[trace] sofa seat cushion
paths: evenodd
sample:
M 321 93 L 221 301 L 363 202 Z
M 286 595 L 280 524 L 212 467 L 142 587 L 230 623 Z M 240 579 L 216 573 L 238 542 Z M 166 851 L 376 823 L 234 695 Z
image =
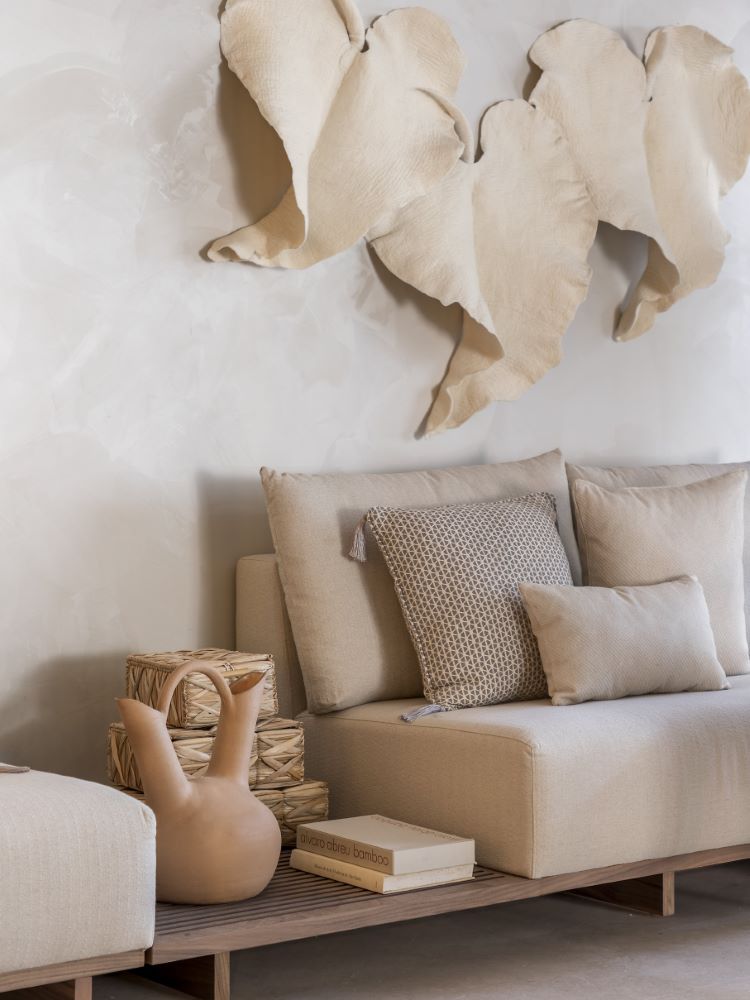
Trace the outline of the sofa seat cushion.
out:
M 90 782 L 35 771 L 19 774 L 0 774 L 0 862 L 2 869 L 2 890 L 0 894 L 0 974 L 149 947 L 153 941 L 155 906 L 155 819 L 153 813 L 141 803 L 113 789 Z
M 750 676 L 738 676 L 728 690 L 645 696 L 557 708 L 547 700 L 503 704 L 427 716 L 408 726 L 399 716 L 424 702 L 416 699 L 372 703 L 325 716 L 304 716 L 308 771 L 330 782 L 333 817 L 375 813 L 476 839 L 478 863 L 524 877 L 539 877 L 750 842 Z

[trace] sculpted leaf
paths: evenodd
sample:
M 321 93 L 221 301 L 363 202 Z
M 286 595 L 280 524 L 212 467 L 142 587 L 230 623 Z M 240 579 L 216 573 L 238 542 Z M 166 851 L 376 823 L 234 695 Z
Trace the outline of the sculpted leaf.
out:
M 450 170 L 463 150 L 449 99 L 456 90 L 464 59 L 446 24 L 438 16 L 419 8 L 398 10 L 379 18 L 366 33 L 356 6 L 348 0 L 229 0 L 222 18 L 222 48 L 230 65 L 282 140 L 292 168 L 292 184 L 277 208 L 255 225 L 244 227 L 214 242 L 208 253 L 213 260 L 238 259 L 269 266 L 304 268 L 349 247 L 384 215 L 426 192 Z
M 557 123 L 523 100 L 500 102 L 486 111 L 481 128 L 481 155 L 476 162 L 459 161 L 443 182 L 367 234 L 377 254 L 394 274 L 445 304 L 458 302 L 465 311 L 462 336 L 427 420 L 428 434 L 457 426 L 493 400 L 513 400 L 561 360 L 560 340 L 588 289 L 590 273 L 586 258 L 596 232 L 596 212 L 582 176 Z
M 650 329 L 657 314 L 669 308 L 674 301 L 715 281 L 722 264 L 727 236 L 717 213 L 718 200 L 743 174 L 750 151 L 750 96 L 747 83 L 731 61 L 731 50 L 703 30 L 689 26 L 657 29 L 648 38 L 644 63 L 635 56 L 616 32 L 588 21 L 574 19 L 546 32 L 531 46 L 530 59 L 544 71 L 529 100 L 561 124 L 591 192 L 600 219 L 620 228 L 640 232 L 649 238 L 648 265 L 618 324 L 616 339 L 631 339 Z

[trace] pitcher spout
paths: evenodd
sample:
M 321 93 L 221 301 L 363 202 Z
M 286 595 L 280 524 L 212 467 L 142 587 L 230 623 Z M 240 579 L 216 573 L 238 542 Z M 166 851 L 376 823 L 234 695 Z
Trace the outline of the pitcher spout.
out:
M 208 774 L 212 776 L 228 778 L 246 785 L 248 780 L 248 770 L 257 719 L 260 711 L 267 672 L 265 669 L 255 671 L 236 681 L 228 688 L 229 696 L 222 697 L 222 708 Z
M 189 782 L 181 768 L 166 728 L 163 714 L 142 702 L 128 698 L 121 698 L 116 701 L 137 763 L 147 802 L 156 811 L 173 808 L 185 802 L 190 794 Z

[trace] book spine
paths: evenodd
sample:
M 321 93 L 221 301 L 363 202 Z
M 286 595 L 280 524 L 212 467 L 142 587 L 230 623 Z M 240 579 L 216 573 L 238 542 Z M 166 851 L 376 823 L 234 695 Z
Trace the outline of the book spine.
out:
M 344 862 L 386 874 L 395 874 L 394 853 L 392 849 L 379 848 L 351 839 L 328 834 L 323 835 L 302 825 L 297 828 L 297 848 L 324 857 Z
M 345 863 L 338 864 L 335 859 L 328 859 L 320 855 L 313 854 L 305 850 L 295 849 L 291 853 L 290 864 L 293 868 L 379 893 L 383 893 L 384 885 L 384 876 L 370 869 L 362 868 Z

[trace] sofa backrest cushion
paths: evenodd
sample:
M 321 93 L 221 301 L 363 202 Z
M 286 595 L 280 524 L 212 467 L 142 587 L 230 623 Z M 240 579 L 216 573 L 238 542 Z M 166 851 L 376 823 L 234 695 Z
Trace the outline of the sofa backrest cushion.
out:
M 651 585 L 681 575 L 695 575 L 703 587 L 716 643 L 718 657 L 727 675 L 750 672 L 744 610 L 743 548 L 744 530 L 744 503 L 747 473 L 741 470 L 682 486 L 628 487 L 612 490 L 578 479 L 574 485 L 574 500 L 585 583 L 600 587 Z
M 280 716 L 284 718 L 294 718 L 306 708 L 305 692 L 297 655 L 279 576 L 276 553 L 243 556 L 237 563 L 236 574 L 236 649 L 249 652 L 263 650 L 273 654 Z
M 487 501 L 537 492 L 550 492 L 556 499 L 560 532 L 575 579 L 581 579 L 563 460 L 557 451 L 519 462 L 384 474 L 304 475 L 261 470 L 271 528 L 290 620 L 304 680 L 309 711 L 321 713 L 372 701 L 420 696 L 422 687 L 417 658 L 405 624 L 390 574 L 373 538 L 369 540 L 367 561 L 361 564 L 347 557 L 358 521 L 373 506 L 420 507 Z
M 609 489 L 645 486 L 679 486 L 719 476 L 731 471 L 744 470 L 750 472 L 750 462 L 741 463 L 665 465 L 632 467 L 600 467 L 568 464 L 566 468 L 571 490 L 576 480 L 581 479 Z M 748 635 L 750 639 L 750 487 L 745 489 L 744 521 L 745 525 L 743 558 L 745 614 Z

